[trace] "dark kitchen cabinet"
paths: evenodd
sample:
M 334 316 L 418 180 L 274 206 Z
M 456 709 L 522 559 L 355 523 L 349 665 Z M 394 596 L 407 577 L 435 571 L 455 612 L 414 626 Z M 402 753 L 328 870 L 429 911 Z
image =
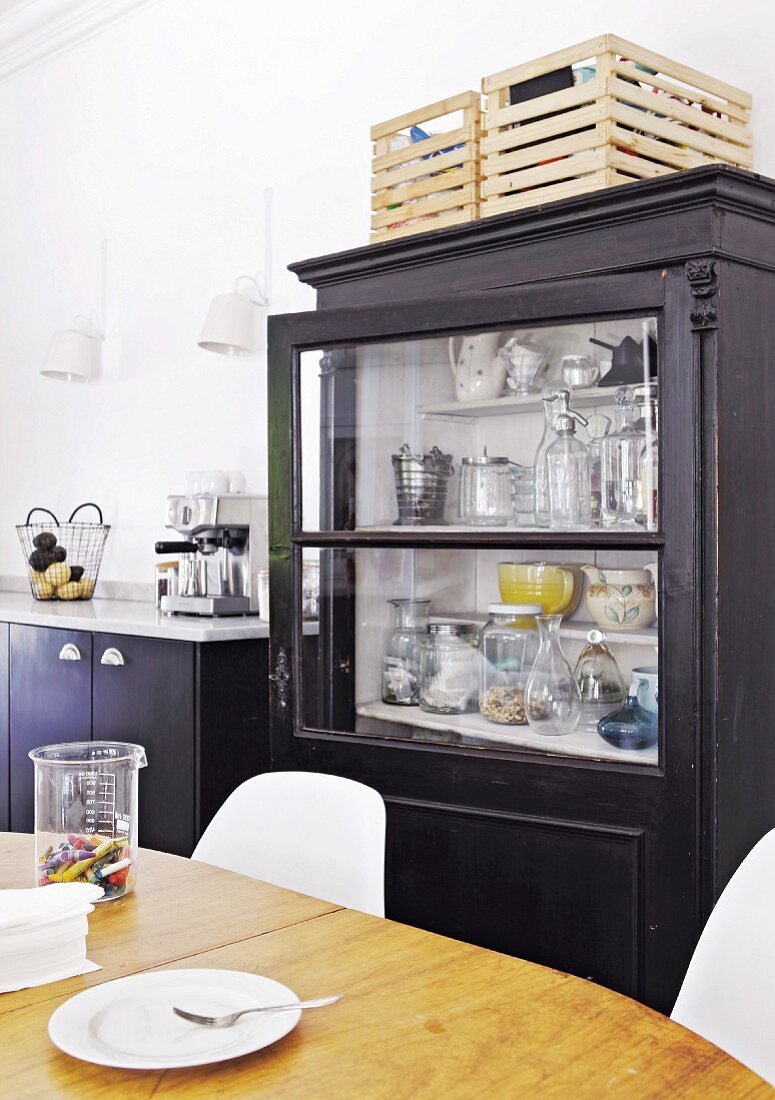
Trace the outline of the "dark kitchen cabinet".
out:
M 199 643 L 124 635 L 82 632 L 0 623 L 0 711 L 0 830 L 33 831 L 33 766 L 27 755 L 29 749 L 59 741 L 116 740 L 143 744 L 149 760 L 139 779 L 139 829 L 141 845 L 188 857 L 217 809 L 240 782 L 269 768 L 267 697 L 268 674 L 267 639 Z
M 196 791 L 194 718 L 195 696 L 195 646 L 188 642 L 101 634 L 94 637 L 93 664 L 93 739 L 134 742 L 144 746 L 149 763 L 139 777 L 139 832 L 142 845 L 188 856 L 196 843 Z
M 0 623 L 0 831 L 8 831 L 10 827 L 10 765 L 9 755 L 10 751 L 9 732 L 9 697 L 8 693 L 9 673 L 9 626 L 5 623 Z
M 27 755 L 31 749 L 60 741 L 89 740 L 91 735 L 91 669 L 92 637 L 91 633 L 11 624 L 10 629 L 10 721 L 10 828 L 14 831 L 32 832 L 34 825 L 33 766 Z
M 775 349 L 775 183 L 738 170 L 712 166 L 293 265 L 294 272 L 318 291 L 318 311 L 269 319 L 271 654 L 271 767 L 328 771 L 361 780 L 381 790 L 388 809 L 387 916 L 580 974 L 669 1012 L 707 914 L 742 858 L 775 821 L 775 750 L 766 685 L 775 645 L 775 616 L 760 592 L 775 539 L 775 504 L 763 488 L 773 457 Z M 430 598 L 432 615 L 481 621 L 497 597 L 499 561 L 596 565 L 600 571 L 658 565 L 658 620 L 629 634 L 611 623 L 608 637 L 625 671 L 655 665 L 660 679 L 657 742 L 644 750 L 612 750 L 596 735 L 541 738 L 524 729 L 498 730 L 474 712 L 452 717 L 385 703 L 381 647 L 391 598 Z M 466 525 L 450 515 L 430 527 L 398 525 L 391 456 L 404 444 L 427 454 L 435 443 L 456 461 L 488 451 L 529 466 L 540 434 L 541 394 L 490 396 L 477 405 L 458 398 L 447 351 L 492 344 L 492 356 L 512 334 L 549 348 L 556 377 L 563 354 L 598 351 L 595 341 L 642 340 L 645 382 L 655 347 L 659 401 L 658 482 L 637 491 L 659 507 L 631 526 L 561 530 L 525 525 Z M 320 633 L 312 656 L 302 647 L 304 562 L 320 561 Z M 562 623 L 563 645 L 575 656 L 592 624 L 581 609 Z M 611 412 L 615 393 L 604 385 L 572 395 L 581 411 Z

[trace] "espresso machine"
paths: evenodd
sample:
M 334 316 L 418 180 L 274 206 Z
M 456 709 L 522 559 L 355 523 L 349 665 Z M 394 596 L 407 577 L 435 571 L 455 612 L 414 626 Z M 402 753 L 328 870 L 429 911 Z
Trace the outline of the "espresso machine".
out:
M 258 607 L 255 578 L 258 571 L 267 567 L 267 498 L 242 494 L 168 496 L 165 510 L 165 525 L 184 536 L 185 541 L 156 542 L 156 554 L 179 554 L 178 593 L 161 596 L 161 611 L 166 613 L 218 616 L 257 613 Z

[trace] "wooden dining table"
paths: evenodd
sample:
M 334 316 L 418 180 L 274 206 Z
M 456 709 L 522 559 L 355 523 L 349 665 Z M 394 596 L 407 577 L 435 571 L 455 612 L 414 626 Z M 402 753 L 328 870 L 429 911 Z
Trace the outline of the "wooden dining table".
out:
M 135 892 L 98 908 L 89 916 L 88 957 L 103 968 L 87 975 L 0 995 L 0 1096 L 14 1100 L 63 1097 L 99 1098 L 224 1097 L 318 1098 L 579 1097 L 740 1098 L 773 1096 L 771 1087 L 722 1051 L 662 1015 L 589 981 L 385 919 L 380 919 L 177 856 L 142 849 Z M 232 1060 L 196 1068 L 141 1071 L 111 1069 L 80 1061 L 55 1049 L 46 1032 L 51 1013 L 69 997 L 96 984 L 140 972 L 173 968 L 214 968 L 258 973 L 284 983 L 302 998 L 341 992 L 344 998 L 335 1006 L 303 1014 L 297 1027 L 273 1046 Z M 30 886 L 34 861 L 33 838 L 27 835 L 0 833 L 0 888 Z

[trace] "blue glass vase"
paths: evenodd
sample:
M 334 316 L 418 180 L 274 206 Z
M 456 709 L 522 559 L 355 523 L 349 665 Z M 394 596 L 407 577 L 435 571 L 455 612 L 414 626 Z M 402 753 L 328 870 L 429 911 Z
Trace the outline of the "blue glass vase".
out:
M 609 744 L 620 749 L 632 749 L 636 750 L 649 748 L 656 744 L 658 735 L 657 715 L 641 707 L 635 694 L 629 694 L 621 708 L 603 717 L 598 724 L 598 733 Z

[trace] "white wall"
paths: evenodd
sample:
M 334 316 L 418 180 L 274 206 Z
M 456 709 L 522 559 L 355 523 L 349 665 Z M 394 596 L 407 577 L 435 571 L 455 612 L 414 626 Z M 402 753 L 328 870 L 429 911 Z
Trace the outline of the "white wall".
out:
M 188 468 L 242 467 L 255 488 L 266 485 L 265 356 L 235 362 L 197 349 L 196 340 L 211 295 L 230 288 L 234 275 L 257 270 L 263 255 L 263 189 L 274 188 L 274 312 L 313 308 L 314 296 L 284 269 L 292 261 L 365 243 L 368 239 L 370 124 L 466 88 L 477 88 L 483 75 L 610 30 L 754 92 L 757 167 L 775 176 L 775 104 L 770 7 L 761 0 L 743 0 L 735 5 L 709 0 L 692 11 L 672 1 L 560 0 L 548 5 L 452 0 L 394 0 L 390 5 L 312 0 L 270 5 L 249 0 L 157 0 L 84 44 L 0 84 L 0 575 L 23 572 L 14 527 L 36 503 L 63 513 L 86 498 L 100 501 L 113 528 L 103 567 L 104 580 L 149 581 L 164 495 L 179 488 Z M 99 241 L 109 239 L 108 328 L 102 380 L 91 386 L 66 386 L 37 373 L 51 330 L 71 325 L 74 314 L 99 307 Z

